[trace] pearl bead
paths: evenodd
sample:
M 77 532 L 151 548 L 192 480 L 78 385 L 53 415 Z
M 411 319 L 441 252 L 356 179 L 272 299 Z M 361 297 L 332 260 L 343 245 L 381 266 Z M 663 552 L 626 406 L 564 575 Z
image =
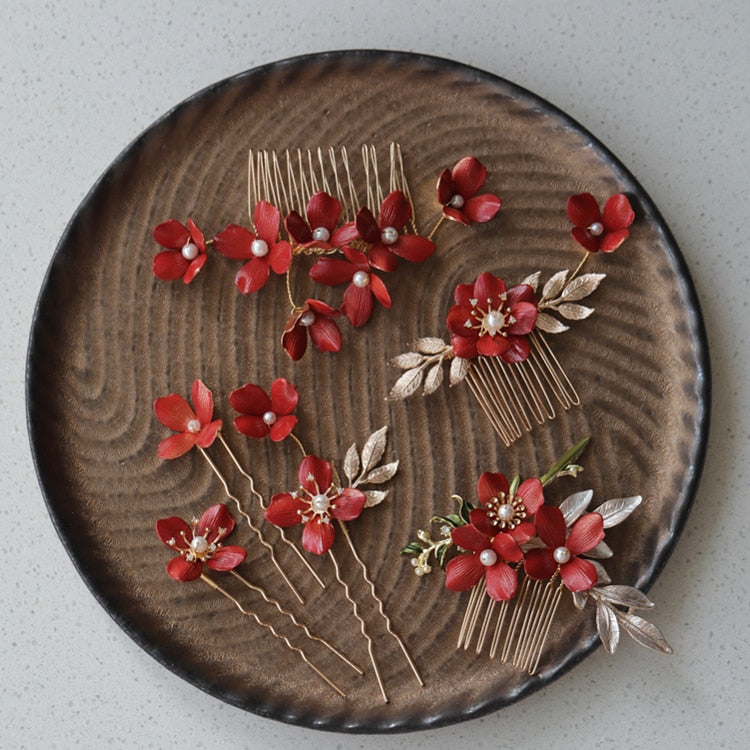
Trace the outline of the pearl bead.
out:
M 201 536 L 195 536 L 192 540 L 190 544 L 192 551 L 198 555 L 204 554 L 208 549 L 208 542 L 206 538 Z
M 352 280 L 354 285 L 360 288 L 364 288 L 369 284 L 370 280 L 369 274 L 364 271 L 357 271 L 353 276 Z
M 571 558 L 571 554 L 567 548 L 563 546 L 556 548 L 553 553 L 553 557 L 555 561 L 559 564 L 563 564 L 568 562 Z
M 315 315 L 312 311 L 308 310 L 300 317 L 299 321 L 302 326 L 308 327 L 314 323 L 315 319 Z
M 199 253 L 199 249 L 195 243 L 189 241 L 182 247 L 181 252 L 182 256 L 187 260 L 192 261 L 197 257 Z
M 493 335 L 502 328 L 504 324 L 504 315 L 500 311 L 492 310 L 487 315 L 485 320 L 486 326 Z
M 498 518 L 502 521 L 509 521 L 513 519 L 515 511 L 513 505 L 509 503 L 506 503 L 499 506 L 497 512 Z
M 589 233 L 594 236 L 599 236 L 603 233 L 604 229 L 602 222 L 593 222 L 588 228 Z
M 450 206 L 459 209 L 463 207 L 465 203 L 464 198 L 458 194 L 454 194 L 449 203 Z
M 273 425 L 277 420 L 277 416 L 274 412 L 269 410 L 263 414 L 262 418 L 264 423 L 269 426 Z
M 384 244 L 389 245 L 393 244 L 397 241 L 399 234 L 397 229 L 393 227 L 387 227 L 382 230 L 381 235 L 381 240 Z
M 194 434 L 200 432 L 201 428 L 201 424 L 200 421 L 196 419 L 193 419 L 188 422 L 187 427 L 187 431 Z
M 312 510 L 316 513 L 324 513 L 328 510 L 330 503 L 328 498 L 325 494 L 318 494 L 312 498 L 311 507 L 312 505 Z
M 268 245 L 264 240 L 260 239 L 255 239 L 251 245 L 251 251 L 252 255 L 259 258 L 264 257 L 269 254 L 269 249 Z
M 489 567 L 496 564 L 498 557 L 496 552 L 492 549 L 488 548 L 481 551 L 479 557 L 480 562 L 484 567 Z
M 330 233 L 328 229 L 324 227 L 317 227 L 312 231 L 312 236 L 315 241 L 323 242 L 327 242 L 330 238 Z

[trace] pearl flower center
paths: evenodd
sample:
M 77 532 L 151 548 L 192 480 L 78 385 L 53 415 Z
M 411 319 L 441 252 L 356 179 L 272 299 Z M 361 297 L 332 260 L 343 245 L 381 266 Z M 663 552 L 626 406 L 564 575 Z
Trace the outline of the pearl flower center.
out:
M 493 549 L 489 548 L 481 551 L 479 557 L 480 562 L 484 567 L 489 567 L 496 564 L 498 557 L 496 552 Z
M 263 414 L 262 418 L 264 423 L 269 426 L 273 425 L 277 420 L 277 416 L 274 411 L 269 410 Z
M 488 522 L 493 526 L 501 530 L 508 530 L 517 527 L 527 516 L 526 508 L 521 497 L 517 496 L 511 499 L 506 494 L 501 492 L 497 496 L 490 499 L 485 505 Z
M 311 506 L 314 513 L 323 514 L 327 512 L 330 506 L 330 500 L 326 494 L 319 494 L 312 497 L 311 502 Z
M 196 244 L 191 241 L 189 241 L 182 247 L 181 252 L 182 256 L 187 260 L 192 261 L 197 257 L 199 253 L 199 249 Z
M 367 286 L 370 282 L 370 277 L 368 273 L 364 271 L 357 271 L 353 276 L 352 282 L 356 287 L 363 288 Z
M 200 432 L 201 428 L 201 422 L 197 419 L 193 419 L 188 422 L 187 427 L 187 431 L 191 433 L 196 434 Z
M 204 555 L 208 550 L 209 544 L 206 538 L 202 536 L 194 536 L 190 543 L 190 547 L 193 553 L 198 556 Z
M 317 227 L 312 231 L 312 236 L 315 241 L 323 242 L 327 242 L 330 238 L 330 234 L 329 230 L 325 227 Z
M 269 251 L 269 247 L 266 241 L 259 239 L 255 239 L 251 244 L 251 252 L 254 257 L 262 258 L 268 255 Z
M 394 244 L 397 240 L 399 235 L 398 230 L 394 227 L 389 226 L 383 229 L 381 233 L 381 240 L 384 244 L 389 245 Z
M 592 235 L 598 237 L 603 233 L 604 229 L 602 222 L 593 222 L 588 228 L 588 232 Z
M 455 208 L 460 209 L 465 205 L 465 200 L 460 194 L 456 194 L 452 196 L 449 202 L 450 206 Z
M 300 317 L 299 321 L 302 326 L 309 327 L 314 323 L 315 319 L 315 315 L 312 311 L 308 310 Z
M 568 562 L 571 558 L 571 554 L 569 550 L 564 546 L 560 546 L 555 549 L 553 553 L 553 557 L 555 561 L 559 564 L 564 564 Z

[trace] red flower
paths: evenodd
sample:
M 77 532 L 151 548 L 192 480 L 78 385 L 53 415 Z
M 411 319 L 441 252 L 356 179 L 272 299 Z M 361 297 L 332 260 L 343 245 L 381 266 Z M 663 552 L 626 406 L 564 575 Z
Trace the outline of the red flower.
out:
M 522 543 L 533 537 L 536 533 L 533 525 L 529 520 L 544 502 L 542 482 L 537 478 L 530 478 L 521 483 L 513 497 L 510 496 L 509 483 L 505 476 L 499 473 L 484 472 L 480 477 L 477 484 L 477 493 L 482 507 L 471 510 L 470 521 L 479 530 L 490 536 L 500 532 L 511 532 L 515 540 Z
M 266 519 L 276 525 L 284 528 L 303 523 L 302 546 L 309 552 L 320 555 L 329 550 L 333 543 L 336 533 L 330 519 L 348 521 L 357 518 L 363 510 L 366 500 L 364 493 L 359 490 L 351 488 L 342 488 L 332 485 L 332 468 L 329 462 L 315 456 L 307 455 L 302 461 L 299 467 L 298 476 L 300 487 L 298 492 L 275 494 L 265 512 Z
M 487 271 L 479 276 L 474 284 L 460 284 L 455 288 L 454 297 L 456 304 L 448 312 L 447 325 L 452 334 L 452 345 L 455 355 L 462 358 L 471 359 L 479 355 L 500 357 L 504 362 L 511 363 L 521 362 L 529 356 L 530 348 L 527 336 L 534 328 L 538 314 L 536 299 L 532 287 L 523 284 L 506 291 L 505 283 Z
M 175 219 L 171 219 L 156 226 L 153 231 L 154 240 L 167 250 L 157 253 L 153 260 L 153 273 L 158 279 L 170 281 L 182 277 L 185 284 L 190 283 L 201 269 L 207 260 L 205 239 L 203 234 L 190 217 L 186 227 Z
M 592 563 L 577 556 L 591 550 L 604 539 L 603 520 L 599 513 L 587 513 L 577 520 L 566 537 L 567 530 L 563 514 L 558 507 L 541 506 L 535 516 L 535 523 L 538 535 L 547 547 L 531 549 L 526 554 L 524 563 L 526 574 L 533 579 L 544 580 L 551 578 L 558 569 L 564 585 L 572 592 L 588 590 L 597 583 L 597 571 Z
M 284 274 L 290 266 L 292 255 L 290 242 L 279 240 L 280 211 L 268 202 L 260 200 L 254 209 L 253 222 L 258 235 L 241 226 L 232 224 L 214 237 L 214 244 L 218 252 L 229 258 L 240 260 L 250 260 L 236 273 L 235 284 L 243 294 L 249 294 L 258 290 L 264 286 L 268 279 L 272 270 L 277 274 Z
M 292 360 L 297 361 L 304 355 L 307 347 L 307 335 L 308 331 L 313 343 L 319 350 L 329 352 L 339 352 L 342 342 L 340 330 L 333 318 L 340 315 L 339 311 L 318 300 L 307 299 L 304 307 L 295 309 L 292 315 L 286 324 L 282 338 L 282 345 Z
M 635 216 L 628 199 L 624 194 L 616 194 L 608 199 L 602 213 L 595 198 L 589 193 L 581 193 L 568 198 L 566 210 L 568 218 L 574 226 L 571 232 L 572 238 L 590 252 L 611 252 L 617 249 L 629 235 L 627 227 L 631 225 Z
M 203 448 L 210 447 L 222 425 L 221 420 L 212 421 L 213 409 L 213 399 L 211 391 L 199 380 L 195 380 L 192 387 L 192 400 L 195 407 L 195 411 L 181 395 L 175 393 L 156 399 L 153 404 L 154 412 L 161 423 L 179 434 L 168 437 L 158 445 L 158 457 L 164 459 L 173 459 L 185 454 L 196 444 Z
M 234 529 L 234 522 L 225 504 L 216 504 L 207 509 L 199 519 L 193 518 L 190 525 L 185 521 L 177 516 L 161 519 L 156 522 L 156 532 L 162 542 L 179 554 L 166 565 L 167 574 L 179 581 L 188 582 L 201 576 L 204 562 L 210 569 L 221 571 L 230 571 L 237 567 L 246 557 L 246 550 L 239 546 L 223 546 L 222 542 Z
M 484 576 L 486 591 L 491 598 L 498 601 L 511 599 L 515 595 L 517 587 L 517 574 L 507 563 L 523 560 L 523 553 L 512 532 L 502 532 L 491 535 L 486 534 L 470 523 L 456 528 L 451 532 L 452 540 L 458 546 L 471 552 L 454 557 L 446 566 L 446 588 L 455 591 L 463 591 L 472 587 Z
M 437 185 L 437 197 L 443 208 L 443 215 L 447 218 L 468 225 L 473 222 L 482 223 L 491 220 L 501 208 L 501 200 L 493 194 L 476 195 L 486 181 L 487 169 L 474 156 L 462 158 L 451 170 L 446 169 L 441 173 Z
M 344 246 L 343 250 L 346 260 L 337 258 L 325 257 L 318 259 L 310 270 L 310 277 L 317 282 L 332 286 L 350 282 L 343 296 L 342 311 L 356 328 L 363 325 L 371 318 L 374 296 L 385 308 L 391 308 L 392 301 L 384 283 L 378 276 L 370 272 L 370 264 L 366 255 L 362 252 L 350 246 Z
M 395 270 L 398 264 L 397 256 L 416 262 L 423 262 L 436 250 L 433 241 L 419 235 L 403 233 L 404 228 L 412 216 L 412 209 L 409 202 L 401 191 L 392 191 L 382 202 L 378 219 L 375 219 L 371 211 L 366 207 L 359 210 L 356 217 L 356 225 L 360 238 L 371 245 L 368 251 L 369 262 L 372 267 L 388 272 Z
M 234 427 L 244 435 L 254 438 L 262 438 L 269 435 L 272 441 L 279 442 L 288 436 L 298 421 L 292 414 L 298 402 L 298 393 L 294 386 L 282 377 L 271 383 L 270 396 L 257 385 L 249 383 L 231 392 L 229 399 L 230 405 L 242 415 L 234 419 Z
M 341 206 L 339 201 L 324 191 L 320 191 L 311 196 L 306 208 L 306 222 L 297 211 L 292 211 L 286 218 L 284 223 L 288 233 L 295 242 L 304 247 L 316 247 L 327 250 L 340 247 L 347 243 L 352 242 L 357 236 L 357 230 L 353 221 L 339 227 L 341 212 Z

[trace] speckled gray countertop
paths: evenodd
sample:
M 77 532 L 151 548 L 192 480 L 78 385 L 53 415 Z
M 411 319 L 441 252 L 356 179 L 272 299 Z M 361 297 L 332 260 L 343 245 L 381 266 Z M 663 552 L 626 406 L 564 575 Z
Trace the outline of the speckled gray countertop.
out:
M 747 568 L 750 509 L 745 484 L 750 453 L 749 349 L 747 332 L 750 253 L 746 237 L 750 55 L 750 10 L 743 0 L 711 4 L 694 0 L 599 2 L 382 2 L 368 6 L 322 0 L 315 3 L 165 2 L 36 3 L 29 0 L 4 7 L 0 49 L 2 173 L 0 211 L 2 254 L 0 361 L 3 369 L 0 522 L 5 537 L 2 594 L 7 614 L 0 620 L 3 748 L 185 747 L 364 748 L 512 747 L 617 748 L 744 747 L 748 690 L 747 624 L 750 614 Z M 219 702 L 166 671 L 123 633 L 87 591 L 54 532 L 36 480 L 25 427 L 24 364 L 33 308 L 50 258 L 66 223 L 94 182 L 119 152 L 159 115 L 202 87 L 256 65 L 302 53 L 344 48 L 398 49 L 448 57 L 500 75 L 551 101 L 591 131 L 627 165 L 659 207 L 686 259 L 702 304 L 711 350 L 714 392 L 712 429 L 703 479 L 684 533 L 650 595 L 659 604 L 654 616 L 676 651 L 672 657 L 658 657 L 626 640 L 613 658 L 599 650 L 552 685 L 499 713 L 451 727 L 406 736 L 374 737 L 325 734 L 262 719 Z

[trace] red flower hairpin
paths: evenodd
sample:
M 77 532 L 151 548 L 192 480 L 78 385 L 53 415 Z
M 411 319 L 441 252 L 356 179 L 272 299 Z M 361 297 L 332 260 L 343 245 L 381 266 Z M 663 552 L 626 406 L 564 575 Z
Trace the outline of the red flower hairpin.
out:
M 429 531 L 419 529 L 417 537 L 400 551 L 410 556 L 415 574 L 422 576 L 432 572 L 431 558 L 446 572 L 445 587 L 458 592 L 472 589 L 458 635 L 457 648 L 467 649 L 474 643 L 478 654 L 487 644 L 490 659 L 499 653 L 501 660 L 532 674 L 537 672 L 563 591 L 569 591 L 577 608 L 582 610 L 590 599 L 597 607 L 597 629 L 604 646 L 611 654 L 616 649 L 621 628 L 645 646 L 666 654 L 673 651 L 658 629 L 632 611 L 654 606 L 636 587 L 613 584 L 599 560 L 614 554 L 604 541 L 605 530 L 625 520 L 642 502 L 640 495 L 607 501 L 591 512 L 585 512 L 594 494 L 589 490 L 569 496 L 558 507 L 547 504 L 543 488 L 560 476 L 576 476 L 582 469 L 575 462 L 589 443 L 588 437 L 565 454 L 545 475 L 523 481 L 517 475 L 509 482 L 503 474 L 485 472 L 477 482 L 478 506 L 457 496 L 458 512 L 433 519 L 441 525 L 439 538 L 433 539 Z
M 415 349 L 392 358 L 391 365 L 404 370 L 391 389 L 390 399 L 405 399 L 420 390 L 426 395 L 436 391 L 444 381 L 444 364 L 449 363 L 449 385 L 466 381 L 504 444 L 508 446 L 533 427 L 555 417 L 557 408 L 567 409 L 580 403 L 580 397 L 546 339 L 546 334 L 559 334 L 570 329 L 563 321 L 584 320 L 595 310 L 579 303 L 595 291 L 606 275 L 601 273 L 580 274 L 583 265 L 593 251 L 588 251 L 572 273 L 567 270 L 556 272 L 541 286 L 541 272 L 534 273 L 515 286 L 508 286 L 505 281 L 489 272 L 482 272 L 474 282 L 458 284 L 454 291 L 454 304 L 448 311 L 446 323 L 451 335 L 450 342 L 434 337 L 419 338 L 414 344 Z M 629 234 L 620 226 L 633 220 L 629 202 L 624 195 L 612 196 L 605 207 L 607 233 L 600 246 L 614 250 Z M 568 201 L 568 211 L 578 219 L 593 215 L 589 199 L 578 195 Z

